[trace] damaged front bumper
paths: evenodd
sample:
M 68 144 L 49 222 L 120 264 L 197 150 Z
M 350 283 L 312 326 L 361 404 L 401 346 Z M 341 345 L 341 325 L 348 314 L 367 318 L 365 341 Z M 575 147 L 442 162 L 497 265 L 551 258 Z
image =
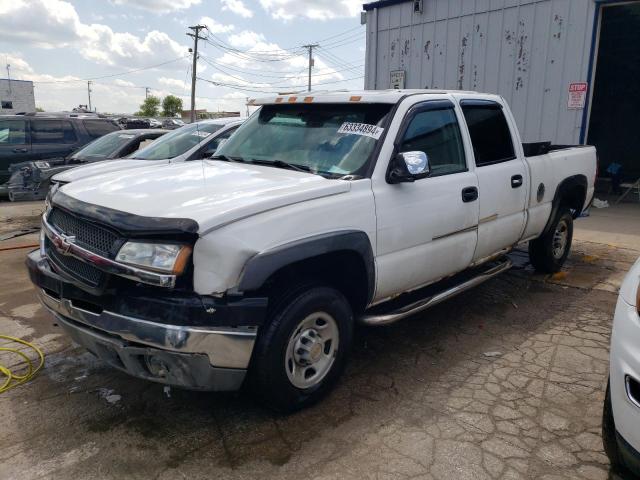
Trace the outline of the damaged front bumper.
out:
M 126 309 L 112 310 L 99 304 L 100 298 L 91 296 L 54 271 L 40 251 L 34 251 L 26 258 L 31 279 L 37 287 L 40 300 L 72 338 L 108 364 L 137 377 L 187 389 L 217 391 L 238 390 L 243 383 L 250 360 L 258 329 L 266 310 L 266 300 L 256 299 L 247 302 L 207 304 L 207 311 L 218 313 L 228 319 L 241 319 L 237 322 L 226 322 L 230 326 L 209 326 L 200 324 L 187 324 L 190 317 L 188 311 L 197 307 L 185 299 L 176 303 L 183 311 L 181 316 L 174 308 L 167 308 L 166 299 L 158 298 L 158 311 L 165 309 L 166 318 L 175 320 L 170 324 L 165 324 L 162 317 L 153 319 L 130 315 Z M 120 292 L 118 301 L 131 305 L 135 298 L 120 298 L 127 292 Z M 154 312 L 153 305 L 149 305 L 145 312 Z M 153 299 L 145 297 L 147 303 L 153 303 Z M 175 319 L 179 319 L 183 324 L 176 325 Z

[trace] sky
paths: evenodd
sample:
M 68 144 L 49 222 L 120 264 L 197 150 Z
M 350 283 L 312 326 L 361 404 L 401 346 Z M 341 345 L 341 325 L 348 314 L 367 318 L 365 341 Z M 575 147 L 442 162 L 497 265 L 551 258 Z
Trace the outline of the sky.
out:
M 11 79 L 34 81 L 36 106 L 49 111 L 64 111 L 88 102 L 87 80 L 91 79 L 91 105 L 103 113 L 132 113 L 137 111 L 147 92 L 160 97 L 172 94 L 182 97 L 185 110 L 189 108 L 192 55 L 187 50 L 194 45 L 188 27 L 199 24 L 208 26 L 200 35 L 207 39 L 199 41 L 199 59 L 197 69 L 196 108 L 212 111 L 227 110 L 245 112 L 246 98 L 258 98 L 274 92 L 305 90 L 307 82 L 307 51 L 300 46 L 312 43 L 321 45 L 314 52 L 313 81 L 316 89 L 362 89 L 364 82 L 365 26 L 359 24 L 363 0 L 0 0 L 0 78 L 7 78 L 7 64 Z

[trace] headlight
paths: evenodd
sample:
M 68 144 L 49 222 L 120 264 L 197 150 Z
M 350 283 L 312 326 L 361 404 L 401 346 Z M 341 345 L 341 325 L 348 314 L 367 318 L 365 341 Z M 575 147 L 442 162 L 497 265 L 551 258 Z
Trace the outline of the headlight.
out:
M 177 275 L 183 273 L 192 250 L 191 246 L 173 244 L 147 243 L 130 241 L 124 244 L 119 251 L 116 257 L 116 261 L 152 270 L 176 274 Z

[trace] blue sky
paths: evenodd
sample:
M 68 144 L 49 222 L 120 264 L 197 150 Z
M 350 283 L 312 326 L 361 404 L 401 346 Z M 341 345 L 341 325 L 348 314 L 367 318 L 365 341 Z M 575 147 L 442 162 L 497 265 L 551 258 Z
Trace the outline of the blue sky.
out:
M 9 64 L 12 79 L 34 80 L 37 106 L 50 110 L 68 110 L 77 105 L 87 103 L 87 78 L 93 78 L 92 103 L 99 111 L 127 113 L 134 112 L 144 98 L 146 86 L 154 95 L 181 94 L 186 108 L 188 104 L 191 59 L 187 50 L 192 44 L 192 39 L 186 36 L 188 26 L 203 22 L 210 28 L 202 34 L 209 40 L 200 42 L 198 73 L 197 107 L 214 111 L 220 109 L 244 110 L 245 99 L 263 96 L 275 91 L 300 90 L 306 83 L 306 52 L 299 46 L 318 41 L 321 47 L 315 53 L 314 80 L 318 89 L 362 88 L 364 80 L 365 27 L 360 25 L 361 0 L 17 0 L 0 0 L 0 67 Z M 7 77 L 4 67 L 0 78 Z

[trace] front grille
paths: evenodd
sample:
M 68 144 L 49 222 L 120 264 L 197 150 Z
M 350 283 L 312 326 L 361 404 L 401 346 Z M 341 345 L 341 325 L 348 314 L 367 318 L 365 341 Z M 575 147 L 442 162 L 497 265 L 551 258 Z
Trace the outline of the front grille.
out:
M 118 235 L 107 229 L 88 222 L 57 208 L 53 208 L 48 218 L 48 222 L 58 231 L 68 236 L 74 236 L 76 244 L 91 251 L 107 257 L 111 257 L 114 245 L 119 239 Z
M 101 286 L 106 274 L 97 268 L 74 257 L 62 255 L 57 251 L 48 238 L 45 238 L 45 251 L 48 258 L 56 267 L 72 277 L 94 287 Z

